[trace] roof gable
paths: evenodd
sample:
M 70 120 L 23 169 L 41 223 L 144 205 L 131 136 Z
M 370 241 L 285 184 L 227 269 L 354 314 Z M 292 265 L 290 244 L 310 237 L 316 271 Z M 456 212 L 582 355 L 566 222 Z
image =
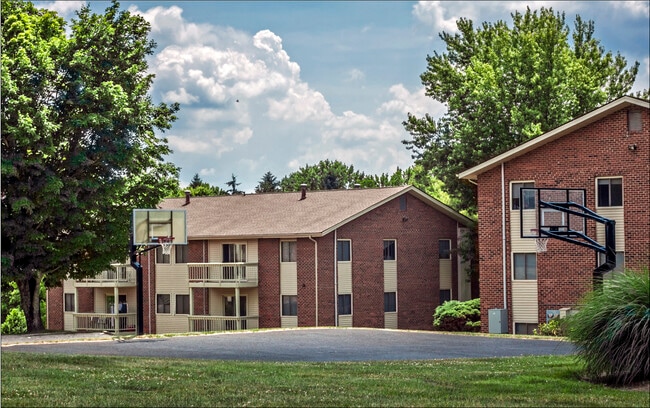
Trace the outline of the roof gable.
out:
M 546 144 L 571 133 L 579 129 L 610 115 L 615 112 L 630 106 L 637 106 L 648 109 L 650 106 L 649 102 L 629 96 L 625 96 L 620 98 L 575 119 L 559 127 L 532 139 L 518 146 L 480 164 L 462 172 L 457 175 L 460 179 L 464 179 L 472 181 L 477 180 L 478 175 L 513 159 L 523 155 Z
M 163 209 L 183 209 L 187 211 L 188 239 L 213 238 L 264 238 L 322 236 L 403 194 L 410 194 L 464 225 L 471 225 L 472 221 L 412 186 L 386 188 L 339 190 L 308 191 L 305 199 L 301 200 L 301 192 L 205 197 L 191 197 L 188 205 L 185 198 L 167 198 L 159 206 Z

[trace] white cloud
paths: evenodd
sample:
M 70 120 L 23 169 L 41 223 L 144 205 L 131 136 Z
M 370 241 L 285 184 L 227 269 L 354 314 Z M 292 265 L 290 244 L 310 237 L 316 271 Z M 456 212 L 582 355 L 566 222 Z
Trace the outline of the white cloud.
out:
M 610 1 L 609 3 L 615 8 L 622 9 L 628 12 L 632 15 L 636 15 L 640 18 L 645 18 L 647 19 L 650 12 L 650 2 L 646 1 Z
M 59 15 L 67 20 L 75 15 L 75 12 L 79 10 L 88 3 L 85 1 L 55 1 L 53 2 L 34 2 L 35 6 L 39 8 L 43 8 L 57 12 Z
M 456 22 L 460 16 L 452 15 L 446 18 L 448 6 L 439 1 L 420 1 L 415 5 L 413 7 L 413 16 L 419 21 L 429 26 L 434 30 L 439 31 L 452 32 L 456 32 Z
M 359 82 L 364 80 L 365 79 L 365 75 L 363 71 L 357 68 L 352 68 L 354 69 L 349 70 L 346 74 L 345 82 Z

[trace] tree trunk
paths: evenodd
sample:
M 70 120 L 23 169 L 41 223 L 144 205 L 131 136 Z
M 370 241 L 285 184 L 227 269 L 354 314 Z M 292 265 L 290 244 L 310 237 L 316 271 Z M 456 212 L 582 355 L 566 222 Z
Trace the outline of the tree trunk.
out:
M 41 317 L 40 310 L 40 274 L 36 274 L 36 276 L 27 277 L 23 279 L 16 280 L 17 285 L 21 296 L 21 307 L 25 315 L 27 328 L 27 332 L 30 333 L 41 332 L 45 330 Z

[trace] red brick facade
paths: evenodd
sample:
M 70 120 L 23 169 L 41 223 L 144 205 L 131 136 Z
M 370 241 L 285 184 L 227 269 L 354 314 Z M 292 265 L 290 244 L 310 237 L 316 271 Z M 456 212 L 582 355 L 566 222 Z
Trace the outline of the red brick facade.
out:
M 617 248 L 625 251 L 625 267 L 636 269 L 649 266 L 650 261 L 650 133 L 648 109 L 636 105 L 612 112 L 600 119 L 518 157 L 503 161 L 505 201 L 510 202 L 510 182 L 534 180 L 535 187 L 572 188 L 586 188 L 586 207 L 596 209 L 596 179 L 600 177 L 623 177 L 623 189 L 625 248 Z M 502 200 L 502 167 L 497 166 L 477 175 L 478 195 L 480 281 L 482 332 L 488 332 L 488 309 L 504 309 L 503 289 Z M 546 252 L 537 255 L 537 273 L 539 322 L 546 322 L 545 310 L 575 306 L 580 297 L 592 287 L 592 276 L 596 263 L 595 252 L 587 248 L 551 239 Z M 509 329 L 512 333 L 511 253 L 510 236 L 506 233 L 506 278 Z M 628 132 L 628 110 L 642 111 L 642 132 Z M 596 237 L 595 224 L 588 223 L 587 236 Z M 510 230 L 510 212 L 506 203 L 506 232 Z

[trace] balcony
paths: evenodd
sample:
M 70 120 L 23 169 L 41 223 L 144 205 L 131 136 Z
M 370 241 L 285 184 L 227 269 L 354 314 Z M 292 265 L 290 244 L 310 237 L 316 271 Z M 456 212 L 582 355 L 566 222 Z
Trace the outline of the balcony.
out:
M 188 278 L 190 287 L 234 288 L 239 287 L 258 287 L 258 263 L 241 263 L 188 263 Z
M 192 332 L 213 332 L 239 330 L 254 329 L 259 328 L 258 317 L 254 316 L 243 316 L 238 318 L 233 316 L 189 316 L 189 330 Z
M 134 268 L 127 264 L 115 264 L 111 270 L 104 271 L 94 276 L 75 281 L 75 287 L 136 287 L 136 274 Z
M 74 323 L 73 331 L 104 331 L 113 332 L 116 334 L 124 332 L 137 332 L 137 318 L 136 313 L 123 313 L 116 315 L 117 314 L 99 313 L 73 313 Z

